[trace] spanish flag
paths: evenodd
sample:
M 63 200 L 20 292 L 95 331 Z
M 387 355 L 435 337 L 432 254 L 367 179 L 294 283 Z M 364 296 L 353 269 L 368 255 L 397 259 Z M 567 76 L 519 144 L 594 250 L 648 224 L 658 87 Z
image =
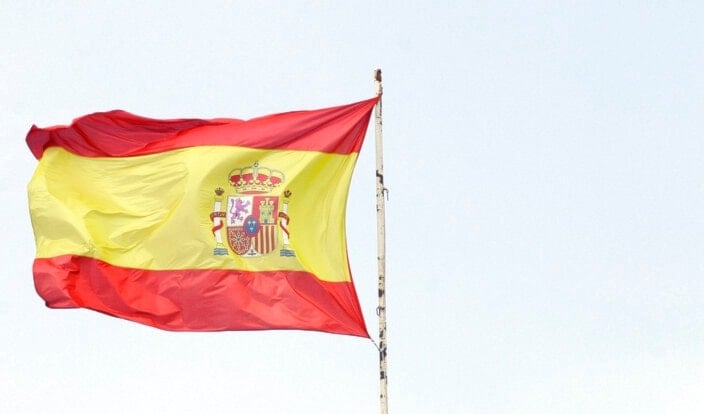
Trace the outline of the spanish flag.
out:
M 163 329 L 177 331 L 300 329 L 369 337 L 355 290 L 347 258 L 345 216 L 349 183 L 377 97 L 352 104 L 323 109 L 282 113 L 248 120 L 226 119 L 186 119 L 160 120 L 141 117 L 122 111 L 95 113 L 74 120 L 71 125 L 46 128 L 32 127 L 25 140 L 39 163 L 28 187 L 30 212 L 37 246 L 33 269 L 35 288 L 49 308 L 85 308 Z

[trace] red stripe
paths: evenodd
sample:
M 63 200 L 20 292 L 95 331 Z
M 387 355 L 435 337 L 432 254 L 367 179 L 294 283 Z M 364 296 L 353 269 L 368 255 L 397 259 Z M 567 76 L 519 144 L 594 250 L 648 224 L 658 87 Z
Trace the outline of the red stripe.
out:
M 58 146 L 81 156 L 94 157 L 143 155 L 182 148 L 204 145 L 223 145 L 267 149 L 305 150 L 344 154 L 359 152 L 365 135 L 371 112 L 378 99 L 377 97 L 352 104 L 316 110 L 291 112 L 266 116 L 245 121 L 234 119 L 216 119 L 210 120 L 192 119 L 159 120 L 137 116 L 121 110 L 90 114 L 74 120 L 71 125 L 46 128 L 32 127 L 27 135 L 26 141 L 34 156 L 39 159 L 47 147 Z
M 282 271 L 252 272 L 233 270 L 199 270 L 153 271 L 117 267 L 95 259 L 68 255 L 54 258 L 36 259 L 33 267 L 36 290 L 50 308 L 70 308 L 83 307 L 166 330 L 181 331 L 202 331 L 288 329 L 311 330 L 365 337 L 369 337 L 352 282 L 338 283 L 321 281 L 307 272 Z

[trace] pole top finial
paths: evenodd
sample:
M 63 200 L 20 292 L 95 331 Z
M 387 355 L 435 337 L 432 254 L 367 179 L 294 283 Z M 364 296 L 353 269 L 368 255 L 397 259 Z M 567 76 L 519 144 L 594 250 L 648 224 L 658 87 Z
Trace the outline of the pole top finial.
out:
M 378 68 L 374 70 L 375 88 L 377 96 L 380 96 L 382 93 L 382 81 L 381 70 L 382 69 Z

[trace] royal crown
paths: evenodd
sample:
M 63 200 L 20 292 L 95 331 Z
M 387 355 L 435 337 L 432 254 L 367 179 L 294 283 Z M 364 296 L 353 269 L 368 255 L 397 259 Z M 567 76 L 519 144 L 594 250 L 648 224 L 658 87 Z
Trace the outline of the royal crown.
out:
M 259 166 L 258 160 L 251 166 L 233 169 L 229 174 L 229 181 L 237 193 L 244 194 L 257 194 L 268 193 L 281 184 L 284 180 L 284 175 L 281 171 Z

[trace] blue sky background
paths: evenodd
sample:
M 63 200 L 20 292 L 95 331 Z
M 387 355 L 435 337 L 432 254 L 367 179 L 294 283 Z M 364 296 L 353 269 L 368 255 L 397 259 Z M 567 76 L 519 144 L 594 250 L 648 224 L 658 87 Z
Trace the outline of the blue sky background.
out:
M 391 413 L 704 413 L 704 140 L 704 6 L 699 2 L 589 2 L 203 2 L 170 1 L 36 2 L 5 3 L 0 14 L 0 100 L 2 152 L 0 166 L 2 290 L 0 297 L 0 412 L 135 412 L 378 413 L 378 369 L 376 348 L 366 339 L 307 332 L 170 333 L 83 310 L 48 310 L 33 289 L 31 270 L 34 248 L 25 190 L 36 164 L 23 140 L 30 126 L 64 124 L 85 113 L 119 108 L 148 117 L 247 118 L 284 111 L 337 105 L 373 97 L 372 70 L 381 66 L 384 76 L 384 123 L 388 245 L 389 403 Z M 354 176 L 348 207 L 348 236 L 351 265 L 370 333 L 376 334 L 376 269 L 373 131 L 371 127 Z

